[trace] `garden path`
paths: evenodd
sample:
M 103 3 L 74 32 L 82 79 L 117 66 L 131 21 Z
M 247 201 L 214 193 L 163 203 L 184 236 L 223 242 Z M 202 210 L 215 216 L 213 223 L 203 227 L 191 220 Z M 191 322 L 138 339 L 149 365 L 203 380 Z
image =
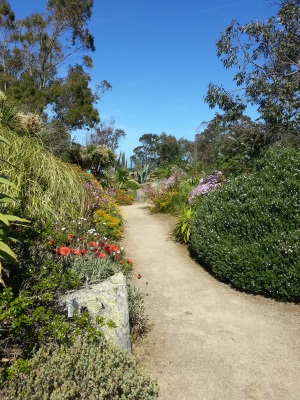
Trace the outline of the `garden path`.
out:
M 158 378 L 161 400 L 300 400 L 300 306 L 276 302 L 259 296 L 253 296 L 238 292 L 226 285 L 217 281 L 191 259 L 185 246 L 173 242 L 169 237 L 170 230 L 174 221 L 171 217 L 163 215 L 151 215 L 145 205 L 137 203 L 123 208 L 126 224 L 125 236 L 123 242 L 127 254 L 134 262 L 134 274 L 133 279 L 141 288 L 145 295 L 145 305 L 151 329 L 139 345 L 135 346 L 134 351 L 140 362 L 150 368 L 152 375 Z M 139 273 L 142 277 L 137 279 Z

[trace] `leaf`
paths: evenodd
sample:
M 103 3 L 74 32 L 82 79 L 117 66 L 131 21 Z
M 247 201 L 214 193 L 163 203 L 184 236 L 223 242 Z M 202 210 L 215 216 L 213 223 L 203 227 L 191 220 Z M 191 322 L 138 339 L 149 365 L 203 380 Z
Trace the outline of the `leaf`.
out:
M 0 203 L 12 203 L 17 201 L 18 200 L 13 197 L 8 195 L 5 195 L 7 196 L 1 198 L 1 194 L 0 197 Z
M 17 258 L 16 254 L 13 252 L 9 246 L 0 240 L 0 257 L 7 260 L 16 262 L 16 258 Z
M 10 143 L 6 138 L 1 135 L 0 136 L 0 142 L 6 143 L 6 144 L 10 145 Z
M 9 222 L 13 222 L 17 221 L 18 222 L 29 223 L 30 221 L 23 218 L 18 217 L 13 215 L 5 215 L 5 216 Z
M 10 186 L 15 189 L 18 189 L 17 186 L 4 176 L 2 175 L 0 175 L 0 185 L 1 183 L 9 186 Z
M 0 221 L 1 221 L 6 225 L 8 226 L 9 225 L 9 221 L 8 220 L 4 214 L 0 213 Z

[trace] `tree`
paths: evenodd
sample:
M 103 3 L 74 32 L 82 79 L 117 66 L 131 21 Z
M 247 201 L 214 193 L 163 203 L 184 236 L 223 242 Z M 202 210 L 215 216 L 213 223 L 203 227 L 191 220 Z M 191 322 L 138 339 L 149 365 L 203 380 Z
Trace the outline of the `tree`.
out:
M 113 119 L 108 123 L 104 122 L 100 122 L 95 128 L 93 132 L 88 139 L 89 144 L 97 145 L 101 145 L 105 146 L 114 151 L 118 148 L 120 139 L 125 138 L 126 134 L 124 130 L 115 128 L 115 122 Z
M 136 165 L 141 164 L 146 164 L 151 163 L 152 166 L 157 166 L 159 155 L 159 136 L 156 134 L 148 133 L 143 135 L 138 139 L 141 145 L 137 147 L 133 150 L 134 155 L 130 157 L 131 161 Z
M 270 18 L 265 22 L 251 21 L 243 26 L 234 20 L 224 31 L 217 43 L 217 53 L 226 69 L 234 67 L 238 70 L 233 78 L 237 86 L 237 91 L 230 93 L 221 86 L 210 83 L 205 100 L 211 108 L 217 106 L 222 110 L 227 121 L 233 121 L 241 116 L 245 110 L 248 103 L 257 106 L 262 119 L 273 132 L 273 141 L 280 140 L 288 133 L 298 135 L 300 126 L 300 62 L 300 9 L 299 0 L 286 0 L 280 2 L 280 6 L 276 15 Z
M 104 171 L 107 168 L 113 165 L 115 161 L 116 157 L 115 153 L 110 149 L 103 145 L 90 145 L 86 147 L 88 148 L 83 149 L 82 158 L 82 166 L 87 169 L 90 169 L 93 174 L 98 178 L 103 177 Z
M 0 53 L 1 61 L 0 88 L 18 103 L 20 109 L 52 115 L 69 129 L 74 129 L 92 126 L 99 121 L 98 111 L 94 108 L 94 104 L 99 100 L 99 93 L 97 89 L 101 90 L 110 87 L 103 85 L 98 86 L 95 93 L 89 88 L 90 80 L 89 74 L 84 69 L 92 67 L 92 58 L 83 53 L 95 50 L 93 37 L 89 31 L 87 25 L 92 13 L 93 0 L 48 0 L 46 4 L 46 12 L 42 14 L 35 13 L 22 20 L 15 20 L 14 15 L 10 8 L 9 3 L 5 0 L 0 0 L 0 29 L 3 40 L 1 44 Z M 66 62 L 71 56 L 77 60 L 79 54 L 83 54 L 82 61 L 65 69 Z
M 171 135 L 168 135 L 164 132 L 160 135 L 159 140 L 159 164 L 160 166 L 173 164 L 177 164 L 181 162 L 180 146 L 175 137 Z

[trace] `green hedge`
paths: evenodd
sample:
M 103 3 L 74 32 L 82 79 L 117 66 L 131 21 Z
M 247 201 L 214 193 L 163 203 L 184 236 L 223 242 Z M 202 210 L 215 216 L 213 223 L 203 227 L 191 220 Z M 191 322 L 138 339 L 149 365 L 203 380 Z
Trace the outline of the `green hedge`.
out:
M 206 264 L 213 274 L 221 280 L 231 284 L 235 287 L 244 291 L 257 294 L 262 294 L 278 299 L 300 302 L 300 213 L 299 204 L 300 182 L 300 153 L 291 149 L 281 148 L 273 148 L 266 153 L 264 157 L 257 162 L 254 172 L 233 179 L 211 193 L 200 203 L 196 209 L 191 232 L 190 249 L 191 253 L 198 261 Z

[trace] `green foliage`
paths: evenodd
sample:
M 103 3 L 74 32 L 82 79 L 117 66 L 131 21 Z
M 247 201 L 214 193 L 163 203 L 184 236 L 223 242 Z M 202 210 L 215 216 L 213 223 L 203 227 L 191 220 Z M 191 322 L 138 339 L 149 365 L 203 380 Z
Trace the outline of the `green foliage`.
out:
M 92 68 L 92 59 L 84 54 L 81 61 L 77 56 L 84 51 L 95 51 L 94 40 L 87 26 L 90 19 L 93 1 L 74 0 L 66 2 L 47 0 L 45 12 L 32 14 L 22 20 L 15 20 L 15 15 L 6 1 L 1 1 L 0 17 L 0 26 L 3 49 L 0 54 L 0 88 L 10 96 L 19 106 L 24 111 L 37 112 L 41 115 L 49 110 L 55 114 L 55 119 L 70 129 L 90 127 L 95 123 L 99 122 L 99 114 L 94 105 L 99 99 L 99 92 L 106 88 L 106 84 L 101 84 L 94 93 L 89 86 L 91 78 L 84 68 Z M 68 58 L 73 60 L 73 65 L 69 65 L 66 73 L 65 63 Z
M 131 179 L 127 180 L 123 185 L 124 190 L 125 189 L 136 190 L 140 188 L 141 187 L 140 184 L 139 184 L 135 181 L 136 180 Z
M 21 372 L 14 375 L 7 386 L 2 388 L 1 393 L 3 400 L 13 399 L 18 400 L 26 399 L 31 400 L 49 399 L 58 400 L 92 399 L 131 400 L 149 400 L 156 399 L 158 395 L 157 383 L 141 370 L 132 356 L 115 348 L 111 347 L 103 341 L 90 341 L 85 338 L 80 338 L 71 347 L 57 346 L 53 349 L 46 347 L 41 348 L 30 361 L 30 372 L 26 374 Z
M 299 247 L 300 241 L 299 229 L 300 223 L 299 196 L 300 188 L 299 172 L 300 168 L 300 153 L 290 149 L 280 148 L 272 148 L 256 165 L 255 172 L 235 178 L 221 186 L 218 190 L 207 195 L 197 207 L 194 216 L 190 244 L 190 251 L 198 261 L 206 264 L 216 277 L 223 281 L 230 283 L 235 287 L 248 292 L 270 296 L 277 299 L 300 302 L 300 292 Z
M 49 283 L 49 292 L 46 291 L 46 287 L 39 291 L 39 294 L 33 294 L 28 291 L 22 292 L 19 296 L 15 296 L 10 288 L 4 289 L 0 296 L 0 323 L 1 331 L 0 340 L 2 345 L 1 355 L 10 357 L 11 362 L 13 354 L 12 349 L 17 347 L 19 356 L 27 357 L 43 345 L 49 343 L 71 343 L 84 332 L 91 337 L 98 337 L 102 335 L 99 327 L 105 323 L 104 319 L 93 321 L 91 317 L 87 312 L 82 312 L 74 315 L 72 319 L 68 318 L 65 311 L 57 304 L 55 304 L 51 279 L 44 278 L 44 282 Z M 3 372 L 5 377 L 6 371 Z
M 104 146 L 108 148 L 114 152 L 119 146 L 119 141 L 127 136 L 124 130 L 115 128 L 115 122 L 113 119 L 108 123 L 102 121 L 96 126 L 93 133 L 91 133 L 87 140 L 89 145 L 97 145 Z M 121 164 L 125 167 L 125 161 Z M 109 87 L 110 89 L 110 84 Z
M 115 192 L 115 200 L 117 205 L 122 206 L 126 205 L 130 205 L 132 204 L 134 199 L 132 195 L 131 195 L 126 191 L 121 189 L 117 189 Z
M 133 337 L 140 336 L 146 332 L 147 328 L 147 317 L 145 313 L 145 309 L 143 299 L 143 294 L 140 289 L 140 288 L 133 284 L 127 285 L 128 295 L 128 299 L 129 317 L 131 329 L 131 333 Z
M 173 236 L 176 241 L 183 243 L 188 243 L 189 239 L 190 239 L 191 229 L 192 219 L 193 215 L 193 211 L 191 207 L 184 207 L 181 213 L 179 214 L 177 218 L 176 225 L 173 232 Z
M 113 240 L 120 240 L 123 230 L 123 220 L 120 211 L 116 205 L 114 208 L 110 207 L 106 209 L 101 209 L 97 210 L 94 214 L 94 222 L 99 235 L 103 237 L 109 238 Z
M 8 228 L 13 224 L 27 223 L 28 221 L 17 216 L 1 212 L 1 207 L 0 210 L 0 283 L 4 286 L 4 282 L 2 278 L 2 266 L 1 259 L 3 259 L 12 262 L 16 262 L 17 256 L 7 243 L 16 241 L 11 237 L 10 237 L 8 232 Z M 0 192 L 0 204 L 2 207 L 10 204 L 16 200 L 13 197 L 6 194 L 1 191 Z M 9 188 L 16 189 L 16 186 L 4 175 L 0 175 L 0 186 L 4 185 Z M 10 143 L 2 136 L 0 136 L 0 142 L 10 147 Z M 5 164 L 12 166 L 12 165 L 8 163 L 6 159 L 2 159 L 1 157 L 0 161 Z
M 23 213 L 37 219 L 44 223 L 79 218 L 83 213 L 85 198 L 85 193 L 80 180 L 77 175 L 68 164 L 62 162 L 44 150 L 36 140 L 30 137 L 20 137 L 11 132 L 4 132 L 5 138 L 11 142 L 12 146 L 8 149 L 4 147 L 2 150 L 2 158 L 6 159 L 10 164 L 3 165 L 2 173 L 8 176 L 14 176 L 15 187 L 7 187 L 6 191 L 11 197 L 20 197 L 20 205 Z M 11 203 L 12 208 L 18 208 L 18 204 Z M 12 166 L 17 164 L 18 168 Z
M 141 184 L 145 183 L 145 182 L 150 175 L 151 173 L 150 164 L 144 164 L 137 167 L 137 173 L 138 183 Z
M 115 153 L 104 145 L 89 145 L 86 150 L 82 155 L 83 163 L 83 168 L 90 169 L 94 176 L 95 176 L 99 179 L 103 178 L 104 170 L 113 165 L 116 157 Z
M 110 258 L 106 256 L 102 258 L 97 257 L 94 255 L 88 255 L 77 257 L 73 260 L 71 267 L 71 271 L 76 274 L 80 278 L 82 282 L 86 284 L 90 284 L 105 280 L 106 279 L 118 272 L 123 271 L 123 266 Z
M 193 143 L 183 138 L 177 139 L 171 135 L 167 135 L 164 131 L 160 135 L 148 133 L 149 134 L 143 134 L 139 139 L 140 145 L 133 150 L 134 155 L 130 159 L 136 166 L 148 164 L 151 164 L 154 168 L 175 165 L 182 166 L 192 162 L 193 156 Z
M 265 123 L 273 129 L 272 133 L 274 142 L 291 133 L 299 136 L 299 120 L 298 116 L 299 106 L 299 64 L 298 59 L 299 37 L 299 27 L 300 9 L 298 0 L 285 0 L 279 2 L 279 7 L 276 15 L 263 22 L 255 20 L 245 24 L 241 24 L 234 20 L 223 32 L 217 43 L 217 54 L 220 58 L 225 68 L 233 68 L 236 72 L 232 79 L 241 93 L 237 95 L 237 89 L 230 93 L 222 87 L 210 83 L 205 101 L 206 100 L 212 108 L 217 106 L 224 111 L 226 119 L 231 121 L 242 115 L 248 103 L 256 105 Z

